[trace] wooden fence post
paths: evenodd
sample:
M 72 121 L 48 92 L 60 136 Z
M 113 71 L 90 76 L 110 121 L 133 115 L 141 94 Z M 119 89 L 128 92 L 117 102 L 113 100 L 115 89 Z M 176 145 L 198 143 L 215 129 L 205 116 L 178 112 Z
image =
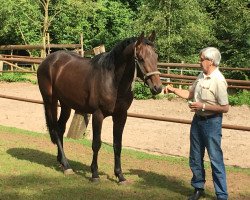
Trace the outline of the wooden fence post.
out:
M 183 66 L 181 69 L 181 75 L 183 75 Z M 179 88 L 180 89 L 182 89 L 182 85 L 180 83 Z M 181 61 L 182 64 L 184 64 L 184 61 Z M 182 84 L 182 79 L 181 82 Z
M 68 138 L 79 139 L 86 135 L 86 131 L 89 121 L 91 115 L 86 113 L 79 113 L 75 111 L 70 127 L 68 131 L 67 136 Z
M 0 71 L 3 71 L 3 62 L 4 61 L 0 60 Z M 4 73 L 1 72 L 0 74 L 2 75 Z M 1 54 L 0 57 L 2 57 Z
M 80 52 L 82 57 L 84 57 L 84 53 L 83 42 L 83 33 L 81 33 L 80 38 L 81 49 Z

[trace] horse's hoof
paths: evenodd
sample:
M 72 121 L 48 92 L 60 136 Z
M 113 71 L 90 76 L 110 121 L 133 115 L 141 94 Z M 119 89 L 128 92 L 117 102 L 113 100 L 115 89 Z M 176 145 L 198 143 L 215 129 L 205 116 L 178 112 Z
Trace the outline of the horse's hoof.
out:
M 122 181 L 120 181 L 119 180 L 118 185 L 127 185 L 131 184 L 131 182 L 126 180 Z
M 73 170 L 71 169 L 67 169 L 65 170 L 64 171 L 64 175 L 70 175 L 75 174 Z
M 90 181 L 94 183 L 99 183 L 100 182 L 100 178 L 90 178 Z

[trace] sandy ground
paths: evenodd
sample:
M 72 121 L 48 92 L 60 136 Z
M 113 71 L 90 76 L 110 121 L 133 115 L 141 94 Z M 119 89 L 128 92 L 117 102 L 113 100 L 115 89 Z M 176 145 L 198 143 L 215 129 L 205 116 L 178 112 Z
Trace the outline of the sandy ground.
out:
M 189 131 L 190 125 L 168 122 L 157 121 L 128 117 L 124 132 L 123 141 L 123 147 L 126 147 L 157 154 L 181 156 L 188 157 L 189 149 Z M 40 104 L 36 104 L 0 98 L 1 109 L 0 124 L 43 133 L 47 133 L 44 116 L 43 106 Z M 227 129 L 223 129 L 223 137 L 222 144 L 224 155 L 225 164 L 249 168 L 250 166 L 250 131 L 240 131 Z M 193 115 L 189 110 L 185 101 L 180 99 L 169 101 L 165 99 L 163 100 L 134 100 L 128 113 L 146 114 L 150 115 L 175 118 L 191 120 Z M 37 100 L 41 100 L 41 96 L 37 85 L 33 85 L 29 83 L 0 83 L 0 94 Z M 250 108 L 247 106 L 231 107 L 228 113 L 224 115 L 223 124 L 246 126 L 250 127 Z M 103 142 L 112 143 L 112 128 L 111 117 L 104 119 L 102 135 Z M 91 122 L 88 127 L 89 133 L 87 137 L 91 139 Z M 73 111 L 70 119 L 72 121 Z M 207 155 L 205 160 L 208 160 Z M 70 123 L 66 125 L 69 127 Z

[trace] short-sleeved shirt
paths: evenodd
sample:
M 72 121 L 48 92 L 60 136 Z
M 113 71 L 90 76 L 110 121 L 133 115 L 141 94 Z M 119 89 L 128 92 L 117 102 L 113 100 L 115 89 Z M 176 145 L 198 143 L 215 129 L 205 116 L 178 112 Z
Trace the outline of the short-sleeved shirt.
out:
M 229 104 L 228 100 L 227 85 L 225 78 L 218 68 L 216 68 L 211 74 L 207 76 L 202 72 L 200 73 L 190 89 L 190 91 L 194 93 L 194 97 L 193 101 L 213 105 L 225 105 Z M 203 111 L 200 110 L 196 112 L 196 114 L 204 116 L 215 114 L 211 111 L 207 111 L 206 109 L 203 113 Z

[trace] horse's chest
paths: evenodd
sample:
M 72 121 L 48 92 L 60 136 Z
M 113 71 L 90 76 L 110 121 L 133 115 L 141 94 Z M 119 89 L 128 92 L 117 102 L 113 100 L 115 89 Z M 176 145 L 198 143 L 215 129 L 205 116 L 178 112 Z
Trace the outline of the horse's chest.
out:
M 117 95 L 117 91 L 111 81 L 107 80 L 105 82 L 100 80 L 97 83 L 93 84 L 91 89 L 89 101 L 90 106 L 97 108 L 95 109 L 100 109 L 103 111 L 110 113 L 112 113 L 114 109 L 116 102 Z

